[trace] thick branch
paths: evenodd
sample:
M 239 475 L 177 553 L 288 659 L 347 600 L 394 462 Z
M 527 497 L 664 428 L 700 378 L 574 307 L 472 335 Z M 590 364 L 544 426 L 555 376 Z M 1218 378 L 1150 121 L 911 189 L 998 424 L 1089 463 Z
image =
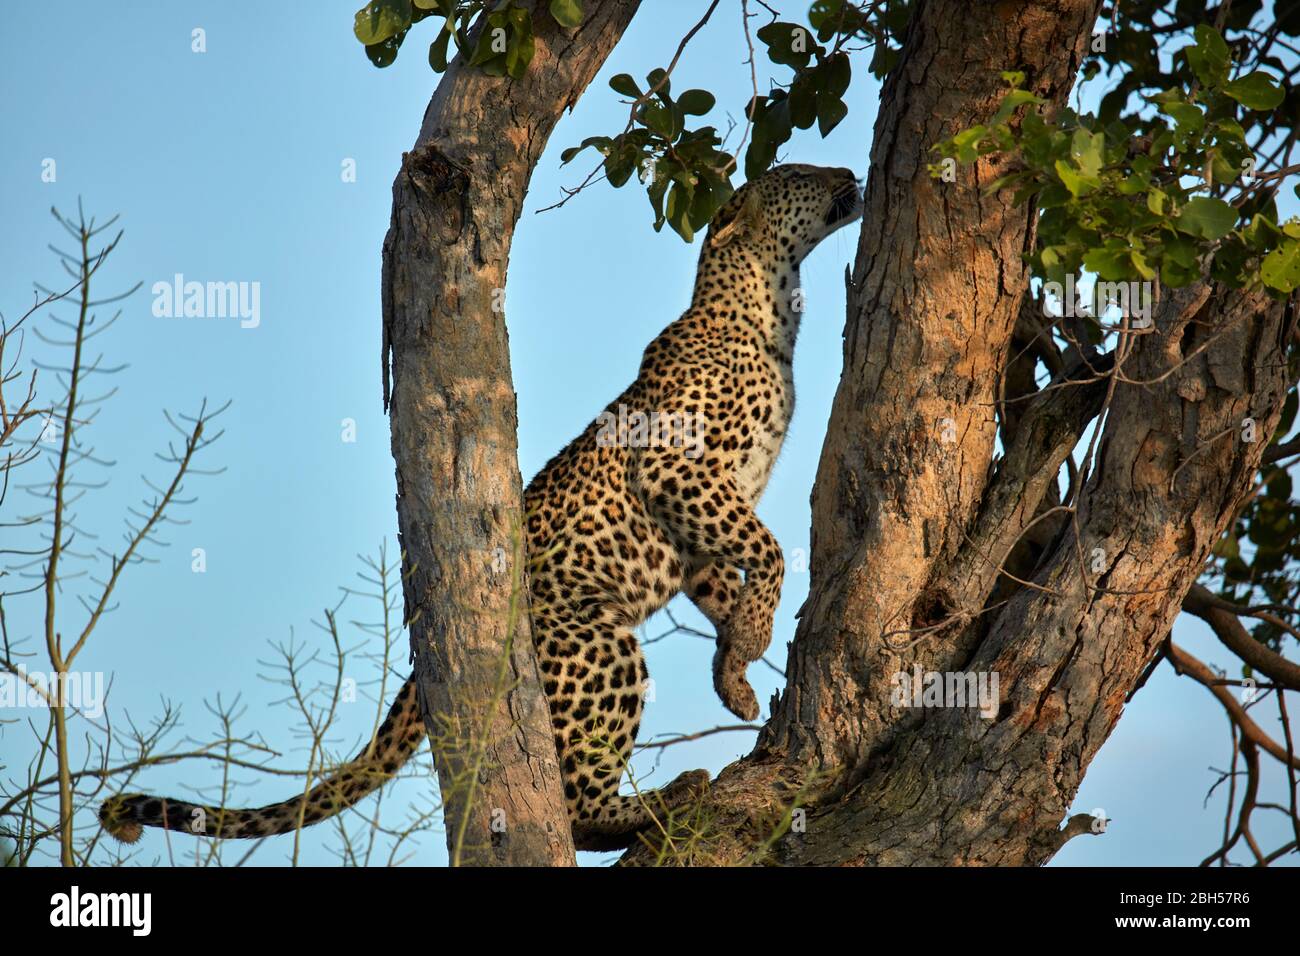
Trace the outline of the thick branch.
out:
M 1014 546 L 1020 541 L 1033 522 L 1041 517 L 1039 506 L 1050 487 L 1054 487 L 1063 464 L 1078 443 L 1089 422 L 1100 412 L 1106 391 L 1106 379 L 1088 375 L 1089 368 L 1079 364 L 1034 400 L 1018 423 L 1015 436 L 985 494 L 984 503 L 970 535 L 950 570 L 942 572 L 949 603 L 978 611 L 992 590 Z M 1113 367 L 1113 355 L 1089 363 L 1098 375 Z
M 1149 387 L 1123 386 L 1116 393 L 1101 443 L 1100 462 L 1080 501 L 1079 512 L 1035 578 L 1046 590 L 1023 589 L 1013 596 L 959 670 L 999 677 L 1000 705 L 994 720 L 959 706 L 926 711 L 872 760 L 864 783 L 817 829 L 817 838 L 786 850 L 795 862 L 1041 864 L 1055 852 L 1057 832 L 1085 771 L 1120 716 L 1126 697 L 1166 638 L 1186 592 L 1202 568 L 1211 548 L 1251 488 L 1263 453 L 1262 444 L 1213 438 L 1250 417 L 1265 436 L 1275 429 L 1290 382 L 1284 355 L 1295 320 L 1294 309 L 1259 294 L 1214 287 L 1193 316 L 1184 312 L 1185 296 L 1169 296 L 1157 314 L 1155 334 L 1143 336 L 1133 355 L 1131 376 L 1162 381 Z M 1201 336 L 1217 338 L 1195 360 L 1182 361 Z
M 1196 584 L 1189 591 L 1182 604 L 1184 610 L 1205 621 L 1222 643 L 1254 670 L 1266 676 L 1283 687 L 1293 690 L 1300 690 L 1300 666 L 1276 653 L 1255 639 L 1242 624 L 1239 618 L 1202 585 Z

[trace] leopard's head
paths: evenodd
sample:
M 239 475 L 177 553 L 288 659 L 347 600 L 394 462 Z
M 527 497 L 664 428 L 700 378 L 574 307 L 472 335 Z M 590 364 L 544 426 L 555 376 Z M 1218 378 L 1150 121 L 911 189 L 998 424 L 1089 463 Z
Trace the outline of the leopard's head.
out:
M 826 237 L 862 215 L 863 195 L 857 179 L 850 169 L 795 164 L 777 166 L 741 187 L 716 214 L 710 225 L 704 244 L 704 255 L 721 254 L 755 255 L 796 266 Z

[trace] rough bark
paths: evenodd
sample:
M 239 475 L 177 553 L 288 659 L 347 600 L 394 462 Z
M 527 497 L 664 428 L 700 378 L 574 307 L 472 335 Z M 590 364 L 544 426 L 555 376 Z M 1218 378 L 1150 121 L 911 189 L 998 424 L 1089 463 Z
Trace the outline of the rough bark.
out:
M 1033 246 L 1032 209 L 1014 206 L 1005 191 L 985 197 L 983 187 L 1004 170 L 989 163 L 956 184 L 933 180 L 926 170 L 931 145 L 992 115 L 1006 89 L 998 71 L 1023 68 L 1032 89 L 1055 107 L 1065 103 L 1099 4 L 1088 0 L 977 5 L 940 0 L 919 5 L 901 58 L 884 91 L 873 144 L 864 223 L 853 276 L 845 341 L 845 363 L 813 496 L 813 563 L 810 593 L 791 657 L 791 690 L 777 710 L 764 743 L 807 755 L 827 769 L 861 761 L 891 720 L 867 702 L 881 701 L 893 666 L 881 667 L 886 648 L 879 635 L 927 626 L 966 609 L 930 575 L 938 565 L 955 555 L 983 497 L 996 429 L 994 406 L 1029 273 L 1019 257 Z M 934 648 L 924 645 L 917 651 L 924 664 Z
M 1222 643 L 1246 664 L 1272 681 L 1292 690 L 1300 690 L 1300 666 L 1267 647 L 1246 630 L 1239 617 L 1203 586 L 1194 584 L 1183 600 L 1183 610 L 1200 618 L 1208 624 Z
M 1077 532 L 1068 524 L 1034 583 L 1053 592 L 1022 588 L 999 614 L 964 669 L 998 673 L 1002 690 L 1001 708 L 994 722 L 957 709 L 932 711 L 902 731 L 887 752 L 878 754 L 868 782 L 827 829 L 851 828 L 870 837 L 858 840 L 848 858 L 858 862 L 1035 864 L 1045 862 L 1060 845 L 1056 834 L 1087 767 L 1119 719 L 1126 698 L 1167 635 L 1215 540 L 1249 492 L 1268 435 L 1275 429 L 1289 382 L 1283 355 L 1295 319 L 1288 309 L 1263 297 L 1216 288 L 1193 309 L 1183 309 L 1188 295 L 1170 296 L 1157 319 L 1157 334 L 1143 339 L 1126 371 L 1133 378 L 1163 380 L 1145 387 L 1126 384 L 1117 390 L 1100 449 L 1101 462 L 1080 503 Z M 1253 417 L 1262 439 L 1251 444 L 1240 440 L 1242 421 Z M 1199 356 L 1184 361 L 1210 333 L 1219 338 Z M 826 848 L 810 848 L 809 861 L 822 858 Z
M 502 302 L 510 245 L 533 169 L 561 113 L 575 103 L 622 35 L 639 0 L 587 2 L 584 23 L 569 32 L 555 27 L 544 2 L 535 3 L 536 54 L 523 82 L 489 76 L 457 59 L 448 67 L 430 101 L 414 148 L 405 154 L 393 188 L 393 215 L 384 246 L 383 286 L 385 403 L 390 411 L 406 607 L 418 682 L 437 763 L 449 845 L 454 863 L 562 866 L 575 861 L 550 726 L 529 632 L 521 537 L 522 491 L 517 459 L 516 412 Z
M 1019 255 L 1034 243 L 1032 213 L 981 189 L 1004 170 L 986 161 L 963 183 L 930 180 L 925 168 L 929 145 L 991 116 L 1003 91 L 999 70 L 1019 68 L 1050 107 L 1064 104 L 1097 11 L 1095 0 L 981 3 L 923 0 L 915 9 L 902 54 L 883 91 L 867 187 L 866 214 L 850 286 L 843 369 L 813 496 L 813 550 L 810 590 L 790 652 L 787 683 L 752 754 L 723 771 L 706 800 L 715 831 L 692 862 L 815 864 L 1041 864 L 1084 826 L 1064 820 L 1083 773 L 1119 718 L 1125 700 L 1164 640 L 1212 545 L 1246 496 L 1289 386 L 1284 352 L 1295 326 L 1295 306 L 1203 284 L 1163 296 L 1154 333 L 1140 337 L 1123 364 L 1123 375 L 1148 383 L 1115 385 L 1092 478 L 1080 494 L 1076 520 L 1058 522 L 1031 580 L 991 601 L 1001 561 L 1046 500 L 1065 456 L 1103 399 L 1095 384 L 1044 393 L 1018 419 L 1003 461 L 994 463 L 995 410 L 1028 277 Z M 1001 703 L 993 720 L 963 708 L 917 710 L 890 706 L 891 677 L 918 664 L 926 671 L 998 673 Z M 785 809 L 796 803 L 809 808 L 806 828 L 763 848 Z M 1258 443 L 1236 439 L 1246 417 L 1256 420 Z M 650 854 L 634 848 L 626 862 L 644 862 Z

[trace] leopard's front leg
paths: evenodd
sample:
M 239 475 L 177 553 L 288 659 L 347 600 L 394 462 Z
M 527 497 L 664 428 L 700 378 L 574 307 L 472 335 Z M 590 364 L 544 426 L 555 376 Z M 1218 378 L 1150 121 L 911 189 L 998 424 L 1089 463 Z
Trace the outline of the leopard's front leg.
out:
M 759 716 L 759 705 L 755 694 L 745 675 L 748 665 L 762 657 L 771 643 L 775 612 L 779 602 L 784 570 L 783 556 L 775 537 L 746 506 L 747 513 L 741 519 L 742 532 L 735 541 L 724 544 L 733 553 L 722 555 L 745 570 L 745 582 L 727 620 L 718 631 L 718 641 L 713 662 L 714 688 L 728 709 L 743 719 L 752 720 Z
M 715 633 L 721 633 L 731 615 L 745 581 L 739 570 L 721 560 L 710 559 L 688 574 L 684 589 L 688 598 L 715 628 Z
M 744 572 L 744 580 L 727 614 L 715 594 L 709 594 L 702 608 L 718 630 L 718 643 L 713 664 L 714 687 L 725 706 L 740 718 L 753 721 L 760 714 L 757 698 L 745 675 L 748 664 L 760 658 L 769 646 L 784 573 L 784 563 L 779 544 L 729 478 L 723 478 L 694 463 L 677 458 L 670 474 L 666 469 L 648 468 L 643 471 L 643 487 L 652 515 L 686 552 L 711 559 Z M 679 492 L 684 487 L 707 489 L 683 507 Z M 692 583 L 698 595 L 698 581 L 693 578 Z

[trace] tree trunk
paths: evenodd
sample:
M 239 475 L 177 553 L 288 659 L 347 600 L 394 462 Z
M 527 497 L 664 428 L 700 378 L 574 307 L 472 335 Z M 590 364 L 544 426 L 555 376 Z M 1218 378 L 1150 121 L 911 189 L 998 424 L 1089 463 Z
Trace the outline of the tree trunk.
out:
M 638 0 L 588 2 L 584 22 L 571 32 L 558 29 L 541 0 L 535 6 L 536 54 L 524 81 L 490 77 L 458 58 L 447 69 L 429 103 L 416 144 L 404 157 L 393 187 L 393 211 L 383 259 L 384 396 L 391 418 L 406 609 L 421 697 L 437 764 L 452 863 L 571 866 L 574 856 L 546 702 L 542 692 L 529 630 L 526 569 L 521 535 L 522 491 L 517 459 L 516 412 L 503 305 L 509 249 L 533 169 L 562 111 L 572 107 L 618 41 L 638 6 Z
M 997 410 L 1016 324 L 1029 287 L 1021 256 L 1035 241 L 1032 207 L 1013 207 L 1006 191 L 984 196 L 983 186 L 1006 171 L 998 161 L 981 161 L 964 181 L 944 184 L 926 173 L 929 146 L 992 115 L 1005 89 L 998 72 L 1018 68 L 1051 110 L 1065 104 L 1097 11 L 1097 0 L 980 3 L 922 0 L 914 10 L 900 60 L 885 84 L 872 152 L 863 226 L 849 292 L 843 369 L 814 490 L 811 587 L 789 655 L 788 681 L 752 754 L 724 770 L 705 801 L 715 827 L 691 862 L 813 864 L 1042 864 L 1081 826 L 1059 830 L 1086 768 L 1113 728 L 1128 695 L 1162 644 L 1212 545 L 1246 497 L 1290 384 L 1284 350 L 1295 328 L 1295 305 L 1203 284 L 1163 295 L 1153 333 L 1136 337 L 1122 361 L 1123 376 L 1149 384 L 1091 382 L 1042 393 L 1004 434 L 1005 456 L 993 463 Z M 1076 514 L 1055 517 L 1029 586 L 1012 586 L 998 570 L 1027 526 L 1052 502 L 1061 463 L 1103 403 L 1108 409 L 1093 476 L 1077 497 Z M 997 675 L 1000 700 L 991 719 L 969 708 L 916 709 L 892 705 L 893 677 L 912 668 Z M 795 804 L 807 808 L 806 822 L 767 848 L 784 815 Z M 629 851 L 624 862 L 646 862 L 653 854 L 643 847 Z M 1258 441 L 1242 442 L 1243 419 L 1253 419 Z

